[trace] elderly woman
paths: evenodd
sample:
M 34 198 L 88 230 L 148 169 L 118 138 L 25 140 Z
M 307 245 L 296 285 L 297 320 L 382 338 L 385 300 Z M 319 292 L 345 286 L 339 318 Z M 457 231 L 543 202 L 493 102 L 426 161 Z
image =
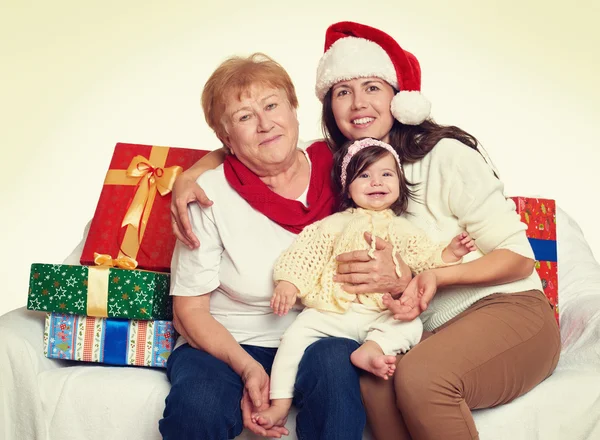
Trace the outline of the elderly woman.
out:
M 172 262 L 172 289 L 175 327 L 181 336 L 168 362 L 167 374 L 172 386 L 159 428 L 164 439 L 231 439 L 239 435 L 245 426 L 258 434 L 278 438 L 288 433 L 284 426 L 266 430 L 251 421 L 251 413 L 268 407 L 269 373 L 281 335 L 298 313 L 294 309 L 285 318 L 274 315 L 269 305 L 273 290 L 272 272 L 274 263 L 304 226 L 332 213 L 333 200 L 329 176 L 332 158 L 324 141 L 305 146 L 298 143 L 297 99 L 293 85 L 284 68 L 260 53 L 246 58 L 231 58 L 220 65 L 206 83 L 202 97 L 202 103 L 207 122 L 230 152 L 223 165 L 203 174 L 198 181 L 215 204 L 206 208 L 190 205 L 190 218 L 193 231 L 202 241 L 202 247 L 190 249 L 178 243 Z M 366 421 L 358 389 L 358 375 L 348 357 L 334 356 L 336 366 L 317 356 L 300 366 L 295 404 L 300 408 L 297 430 L 305 438 L 341 438 L 350 425 L 353 432 L 361 432 Z M 356 390 L 354 399 L 342 399 L 341 394 L 350 380 Z M 324 428 L 324 418 L 335 410 L 339 417 Z M 318 371 L 325 363 L 329 377 Z

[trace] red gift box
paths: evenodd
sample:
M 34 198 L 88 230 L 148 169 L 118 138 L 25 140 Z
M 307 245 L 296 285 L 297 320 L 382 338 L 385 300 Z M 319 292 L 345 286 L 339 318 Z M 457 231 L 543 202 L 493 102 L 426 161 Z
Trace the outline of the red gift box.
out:
M 556 209 L 555 200 L 523 197 L 513 197 L 517 211 L 520 215 L 522 220 L 527 226 L 526 234 L 532 246 L 536 259 L 535 267 L 542 282 L 544 293 L 553 307 L 557 322 L 559 322 L 558 283 L 556 228 Z
M 204 150 L 198 150 L 123 143 L 117 143 L 84 247 L 81 259 L 82 265 L 94 265 L 94 253 L 107 254 L 115 258 L 126 256 L 137 260 L 139 269 L 169 272 L 172 255 L 176 239 L 172 233 L 170 218 L 171 191 L 174 180 L 183 170 L 187 169 L 208 152 Z
M 517 207 L 517 212 L 521 214 L 522 221 L 527 225 L 527 236 L 530 238 L 546 240 L 556 240 L 556 216 L 555 201 L 550 199 L 546 199 L 522 197 L 512 197 Z
M 544 290 L 544 292 L 553 306 L 558 317 L 558 302 L 557 263 L 548 261 L 536 261 L 535 267 L 541 279 Z

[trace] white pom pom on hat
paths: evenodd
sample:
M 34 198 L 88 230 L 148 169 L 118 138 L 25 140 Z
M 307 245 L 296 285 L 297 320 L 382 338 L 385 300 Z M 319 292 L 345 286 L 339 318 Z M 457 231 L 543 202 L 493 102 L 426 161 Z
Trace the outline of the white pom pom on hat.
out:
M 391 111 L 394 117 L 403 124 L 417 125 L 423 122 L 430 114 L 431 104 L 421 93 L 421 75 L 420 66 L 415 56 L 401 48 L 391 36 L 377 29 L 354 22 L 339 22 L 330 26 L 326 32 L 324 53 L 318 65 L 315 90 L 318 98 L 322 101 L 331 87 L 341 81 L 364 77 L 375 77 L 383 79 L 399 91 L 392 100 Z

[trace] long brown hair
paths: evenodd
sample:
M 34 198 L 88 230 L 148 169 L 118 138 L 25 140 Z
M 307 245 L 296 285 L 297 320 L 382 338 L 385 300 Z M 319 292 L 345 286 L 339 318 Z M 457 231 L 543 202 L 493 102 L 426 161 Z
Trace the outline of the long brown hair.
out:
M 443 126 L 436 123 L 430 118 L 418 125 L 405 125 L 395 120 L 390 132 L 389 144 L 395 149 L 403 163 L 413 163 L 425 157 L 441 139 L 446 138 L 456 139 L 469 147 L 479 151 L 477 147 L 478 141 L 474 136 L 455 126 Z M 323 100 L 321 124 L 326 141 L 334 152 L 340 149 L 348 140 L 342 133 L 338 127 L 333 114 L 331 100 L 332 90 L 330 89 Z
M 335 193 L 338 194 L 337 209 L 341 211 L 357 206 L 349 194 L 349 185 L 368 167 L 391 152 L 382 147 L 378 146 L 372 146 L 362 149 L 352 157 L 346 169 L 347 178 L 345 188 L 341 182 L 342 163 L 347 151 L 354 141 L 348 141 L 334 153 L 334 164 L 332 170 L 332 177 Z M 409 199 L 413 197 L 413 191 L 409 188 L 409 184 L 404 177 L 403 171 L 394 158 L 399 181 L 399 198 L 389 207 L 397 216 L 406 213 Z

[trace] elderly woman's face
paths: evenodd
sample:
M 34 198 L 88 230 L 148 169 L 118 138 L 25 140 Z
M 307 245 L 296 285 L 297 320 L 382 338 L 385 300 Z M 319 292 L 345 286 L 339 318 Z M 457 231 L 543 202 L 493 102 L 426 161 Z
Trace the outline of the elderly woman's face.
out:
M 223 121 L 226 133 L 224 141 L 239 160 L 260 176 L 270 175 L 279 171 L 293 160 L 297 146 L 299 126 L 295 109 L 289 104 L 285 91 L 278 89 L 257 85 L 252 87 L 238 99 L 235 95 L 229 97 L 227 102 Z

